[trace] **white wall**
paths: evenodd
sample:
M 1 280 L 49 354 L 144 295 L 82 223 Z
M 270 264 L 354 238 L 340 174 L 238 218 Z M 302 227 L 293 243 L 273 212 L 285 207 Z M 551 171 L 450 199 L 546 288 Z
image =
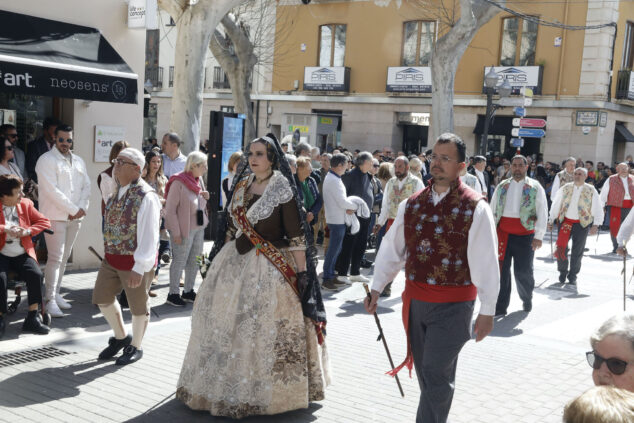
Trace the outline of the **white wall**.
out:
M 97 28 L 139 77 L 138 83 L 139 103 L 135 105 L 100 102 L 91 102 L 87 108 L 82 100 L 68 100 L 63 102 L 62 118 L 74 128 L 74 152 L 84 159 L 93 184 L 89 209 L 83 223 L 73 251 L 73 268 L 84 268 L 97 267 L 100 263 L 88 250 L 88 246 L 92 246 L 99 251 L 103 251 L 103 241 L 101 230 L 100 194 L 96 182 L 98 174 L 106 168 L 107 164 L 93 162 L 94 142 L 94 125 L 122 126 L 126 128 L 126 140 L 134 147 L 141 148 L 143 125 L 143 92 L 145 49 L 145 29 L 127 29 L 127 6 L 123 0 L 101 0 L 97 1 L 69 0 L 44 1 L 40 0 L 0 0 L 0 6 L 3 10 Z

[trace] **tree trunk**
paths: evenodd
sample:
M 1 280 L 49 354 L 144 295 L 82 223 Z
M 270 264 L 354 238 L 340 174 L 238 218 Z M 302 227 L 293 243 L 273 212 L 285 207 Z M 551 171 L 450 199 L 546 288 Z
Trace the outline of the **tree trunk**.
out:
M 242 0 L 199 0 L 195 5 L 185 6 L 180 16 L 171 16 L 177 23 L 177 39 L 175 47 L 175 57 L 174 80 L 170 126 L 171 130 L 179 134 L 184 142 L 182 149 L 184 153 L 198 150 L 200 142 L 200 134 L 202 114 L 204 83 L 204 70 L 211 34 L 224 16 L 234 7 L 240 4 Z M 172 14 L 174 10 L 161 6 Z
M 435 141 L 438 136 L 445 132 L 454 132 L 454 115 L 453 111 L 454 97 L 454 82 L 458 65 L 466 49 L 479 29 L 501 11 L 482 0 L 461 0 L 461 16 L 454 26 L 446 33 L 436 41 L 431 61 L 432 81 L 433 88 L 432 93 L 432 109 L 430 139 Z M 502 0 L 497 2 L 504 5 L 505 1 Z

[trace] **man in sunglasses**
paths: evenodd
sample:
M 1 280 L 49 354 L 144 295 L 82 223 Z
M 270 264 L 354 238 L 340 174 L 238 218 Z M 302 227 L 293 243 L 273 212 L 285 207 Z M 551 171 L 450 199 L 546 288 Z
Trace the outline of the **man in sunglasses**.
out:
M 14 158 L 12 160 L 17 166 L 23 178 L 26 179 L 25 168 L 25 155 L 24 151 L 17 146 L 18 136 L 17 130 L 15 126 L 10 124 L 4 124 L 0 126 L 0 135 L 2 135 L 10 141 L 13 147 Z
M 39 158 L 35 167 L 38 179 L 39 189 L 39 210 L 51 221 L 52 235 L 45 233 L 45 239 L 48 251 L 48 257 L 45 269 L 45 276 L 47 311 L 54 317 L 63 317 L 62 309 L 68 309 L 72 307 L 60 294 L 61 284 L 67 261 L 80 228 L 81 222 L 87 211 L 91 189 L 91 182 L 84 161 L 71 151 L 73 130 L 69 125 L 61 124 L 55 130 L 55 146 Z
M 621 314 L 612 317 L 603 323 L 590 338 L 592 351 L 585 353 L 589 364 L 593 369 L 592 375 L 595 385 L 608 385 L 634 392 L 634 314 Z

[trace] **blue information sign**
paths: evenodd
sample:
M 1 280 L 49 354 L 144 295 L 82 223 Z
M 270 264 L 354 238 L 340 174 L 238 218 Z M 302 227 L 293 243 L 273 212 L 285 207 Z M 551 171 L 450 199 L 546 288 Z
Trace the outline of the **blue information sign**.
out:
M 234 152 L 242 150 L 243 134 L 244 119 L 239 117 L 237 118 L 225 116 L 223 118 L 223 128 L 221 170 L 221 181 L 228 175 L 228 162 L 230 157 Z
M 514 114 L 517 116 L 521 117 L 525 117 L 526 115 L 526 109 L 523 107 L 515 107 L 514 110 Z
M 515 137 L 541 138 L 545 136 L 545 132 L 543 129 L 523 128 L 515 128 L 512 131 L 512 135 Z

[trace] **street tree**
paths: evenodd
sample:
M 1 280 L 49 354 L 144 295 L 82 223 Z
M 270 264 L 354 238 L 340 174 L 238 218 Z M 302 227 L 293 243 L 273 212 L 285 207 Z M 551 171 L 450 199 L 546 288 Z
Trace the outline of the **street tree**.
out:
M 184 141 L 183 149 L 185 153 L 197 150 L 200 140 L 200 133 L 202 114 L 204 82 L 204 69 L 212 33 L 226 14 L 233 8 L 239 5 L 244 0 L 158 0 L 159 7 L 167 12 L 176 23 L 177 35 L 175 50 L 174 82 L 171 108 L 170 129 L 178 133 Z

